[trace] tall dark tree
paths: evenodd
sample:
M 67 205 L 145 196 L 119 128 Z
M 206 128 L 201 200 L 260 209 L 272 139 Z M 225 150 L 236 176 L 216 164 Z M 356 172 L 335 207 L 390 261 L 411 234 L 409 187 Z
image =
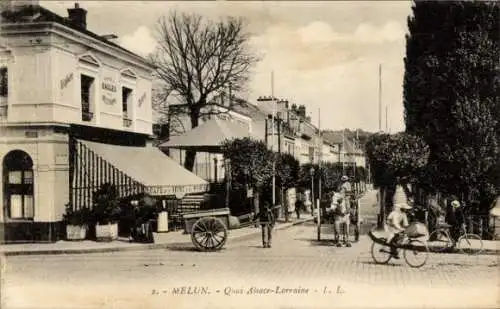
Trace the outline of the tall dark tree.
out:
M 481 200 L 484 209 L 493 196 L 500 193 L 500 184 L 497 176 L 500 157 L 500 57 L 499 34 L 500 6 L 498 2 L 474 1 L 416 1 L 413 6 L 413 16 L 409 17 L 405 65 L 404 88 L 404 99 L 406 130 L 412 134 L 422 136 L 430 148 L 429 164 L 426 175 L 426 183 L 436 190 L 470 200 L 473 194 Z
M 167 99 L 173 97 L 177 99 L 175 111 L 185 111 L 193 128 L 198 127 L 200 116 L 218 112 L 208 107 L 213 98 L 229 87 L 230 91 L 236 92 L 242 90 L 249 77 L 249 70 L 257 60 L 252 54 L 248 46 L 249 35 L 245 30 L 245 25 L 242 20 L 229 17 L 216 22 L 206 20 L 201 15 L 173 12 L 168 16 L 162 17 L 158 23 L 158 32 L 159 38 L 157 51 L 151 56 L 151 61 L 156 69 L 157 76 L 161 84 L 155 102 L 155 110 L 160 112 L 164 110 L 170 116 L 172 112 L 171 106 L 167 103 Z M 184 165 L 187 169 L 192 170 L 197 152 L 191 150 L 186 152 Z

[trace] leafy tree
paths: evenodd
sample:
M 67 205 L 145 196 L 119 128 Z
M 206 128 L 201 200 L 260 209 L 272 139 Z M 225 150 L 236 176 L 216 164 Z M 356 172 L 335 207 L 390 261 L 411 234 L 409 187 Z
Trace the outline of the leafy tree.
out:
M 272 164 L 274 157 L 272 153 L 262 141 L 256 141 L 249 138 L 236 138 L 238 139 L 227 140 L 222 146 L 224 157 L 230 160 L 231 170 L 231 183 L 234 189 L 242 189 L 247 183 L 249 187 L 254 189 L 254 199 L 257 203 L 255 206 L 257 211 L 264 187 L 269 183 L 272 176 Z
M 299 163 L 292 155 L 288 154 L 280 154 L 277 161 L 276 169 L 277 175 L 281 185 L 285 189 L 292 188 L 296 186 L 300 169 Z
M 402 185 L 408 197 L 411 195 L 410 189 L 406 186 L 410 183 L 415 183 L 426 167 L 429 155 L 429 148 L 422 138 L 404 133 L 399 133 L 394 135 L 384 134 L 376 134 L 370 137 L 366 144 L 366 148 L 368 160 L 371 167 L 374 186 L 380 189 L 381 200 L 379 218 L 379 224 L 383 223 L 386 215 L 392 208 L 392 202 L 396 187 L 398 184 Z
M 408 33 L 405 63 L 404 94 L 405 118 L 407 133 L 422 136 L 430 148 L 430 153 L 428 170 L 421 175 L 420 182 L 430 189 L 437 190 L 447 194 L 453 194 L 467 200 L 474 191 L 479 197 L 484 212 L 494 196 L 500 194 L 500 183 L 498 176 L 500 161 L 500 80 L 499 76 L 500 66 L 499 26 L 500 6 L 498 2 L 463 1 L 457 2 L 418 1 L 413 4 L 413 16 L 408 19 Z
M 159 47 L 151 57 L 151 62 L 156 69 L 156 74 L 161 83 L 161 87 L 156 98 L 157 111 L 172 112 L 171 105 L 167 103 L 167 99 L 173 97 L 178 101 L 176 110 L 186 113 L 189 117 L 192 128 L 198 127 L 199 119 L 206 113 L 210 114 L 217 113 L 217 109 L 205 108 L 210 104 L 212 98 L 217 95 L 227 87 L 236 92 L 243 88 L 248 79 L 250 67 L 258 60 L 249 51 L 248 44 L 249 36 L 245 29 L 243 20 L 230 17 L 214 22 L 205 20 L 202 16 L 194 14 L 178 14 L 174 12 L 167 16 L 162 17 L 158 22 Z M 192 170 L 195 160 L 196 152 L 192 150 L 187 150 L 184 164 L 187 169 Z

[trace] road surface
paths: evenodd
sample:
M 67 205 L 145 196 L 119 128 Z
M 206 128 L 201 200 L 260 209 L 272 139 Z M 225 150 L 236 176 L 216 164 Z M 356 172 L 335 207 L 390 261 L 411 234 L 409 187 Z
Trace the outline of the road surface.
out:
M 490 255 L 474 257 L 450 254 L 431 254 L 426 266 L 421 269 L 413 269 L 404 264 L 403 260 L 392 262 L 388 265 L 373 264 L 370 254 L 370 240 L 365 236 L 350 248 L 336 248 L 327 241 L 316 242 L 316 227 L 311 223 L 276 232 L 272 249 L 262 249 L 259 237 L 237 242 L 230 242 L 221 252 L 209 253 L 194 252 L 190 243 L 180 244 L 169 249 L 74 255 L 22 256 L 7 257 L 3 262 L 2 308 L 121 308 L 342 308 L 346 307 L 371 308 L 472 308 L 499 307 L 499 257 Z

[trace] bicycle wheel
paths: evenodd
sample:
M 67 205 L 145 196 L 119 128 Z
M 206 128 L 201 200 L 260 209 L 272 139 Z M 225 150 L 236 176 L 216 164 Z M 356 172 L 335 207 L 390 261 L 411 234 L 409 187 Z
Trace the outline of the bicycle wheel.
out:
M 428 247 L 431 252 L 442 252 L 450 248 L 452 244 L 452 240 L 451 240 L 449 235 L 448 232 L 442 229 L 435 229 L 429 236 L 429 240 L 428 238 L 427 245 Z
M 464 234 L 458 239 L 457 244 L 457 249 L 462 253 L 464 253 L 472 255 L 479 254 L 482 252 L 483 246 L 483 242 L 480 236 L 476 234 Z
M 371 249 L 371 254 L 374 261 L 378 264 L 384 264 L 388 263 L 392 256 L 391 257 L 390 251 L 390 247 L 385 245 L 380 244 L 376 242 L 373 242 Z
M 410 267 L 419 268 L 423 266 L 426 262 L 428 258 L 429 253 L 429 249 L 424 241 L 417 240 L 410 240 L 409 243 L 410 246 L 415 247 L 412 249 L 405 249 L 403 254 L 406 262 Z

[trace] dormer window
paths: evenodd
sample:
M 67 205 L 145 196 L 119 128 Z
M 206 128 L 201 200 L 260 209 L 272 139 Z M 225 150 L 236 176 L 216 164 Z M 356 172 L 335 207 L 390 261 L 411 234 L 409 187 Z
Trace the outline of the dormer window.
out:
M 125 87 L 122 87 L 122 103 L 123 123 L 124 127 L 129 127 L 132 125 L 132 121 L 130 116 L 130 112 L 132 104 L 132 102 L 133 90 L 129 88 Z
M 81 101 L 82 117 L 82 121 L 89 122 L 93 120 L 94 114 L 94 108 L 93 103 L 95 95 L 94 94 L 95 89 L 94 84 L 94 78 L 86 75 L 81 74 Z

